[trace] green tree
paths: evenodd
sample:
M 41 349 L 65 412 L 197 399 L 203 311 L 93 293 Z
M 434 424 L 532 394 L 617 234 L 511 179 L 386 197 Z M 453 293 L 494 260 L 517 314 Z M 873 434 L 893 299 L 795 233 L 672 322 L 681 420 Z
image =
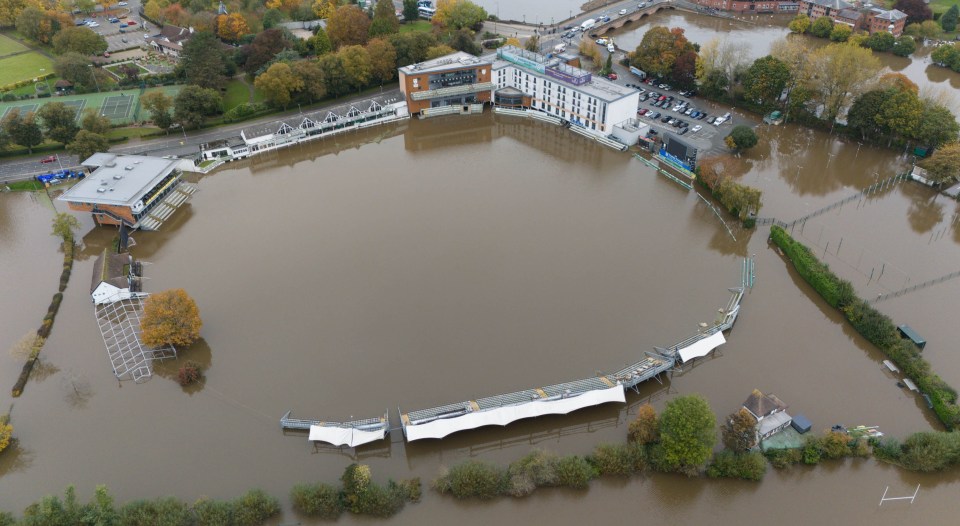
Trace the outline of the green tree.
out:
M 217 114 L 222 111 L 222 101 L 218 91 L 193 85 L 188 85 L 181 90 L 174 99 L 174 121 L 179 123 L 186 128 L 197 128 L 201 126 L 205 117 Z
M 369 34 L 370 20 L 364 12 L 357 5 L 345 5 L 337 8 L 327 21 L 326 31 L 334 47 L 338 49 L 343 46 L 356 45 L 362 45 L 366 43 Z
M 732 149 L 739 151 L 751 148 L 757 144 L 759 138 L 751 127 L 744 125 L 737 125 L 732 130 L 730 134 L 725 137 L 725 143 Z
M 150 295 L 144 303 L 143 315 L 141 319 L 142 341 L 146 344 L 154 347 L 169 344 L 180 346 L 189 346 L 199 338 L 202 322 L 196 302 L 182 289 L 172 289 Z
M 88 108 L 83 111 L 83 116 L 81 120 L 81 129 L 94 133 L 102 135 L 105 135 L 111 126 L 110 119 L 102 115 L 95 109 Z
M 19 33 L 30 40 L 40 41 L 42 33 L 50 28 L 44 27 L 45 13 L 35 6 L 31 5 L 21 11 L 19 15 L 16 19 L 16 28 Z
M 284 14 L 280 10 L 276 9 L 268 9 L 263 13 L 261 21 L 264 29 L 272 28 L 276 26 L 284 20 Z
M 150 112 L 153 123 L 162 130 L 168 130 L 173 123 L 173 117 L 171 113 L 174 103 L 173 98 L 160 91 L 155 91 L 144 94 L 140 99 L 143 108 Z
M 689 395 L 676 398 L 668 402 L 660 418 L 659 426 L 662 449 L 662 458 L 663 466 L 671 470 L 692 475 L 698 473 L 710 457 L 713 448 L 716 442 L 715 417 L 705 399 L 699 395 Z
M 76 123 L 76 111 L 73 107 L 67 106 L 61 102 L 49 102 L 40 108 L 37 115 L 41 120 L 46 137 L 51 140 L 64 144 L 71 142 L 79 129 Z
M 374 9 L 373 17 L 368 33 L 370 38 L 388 35 L 399 32 L 399 19 L 397 18 L 394 6 L 391 0 L 377 0 Z
M 869 137 L 877 137 L 881 132 L 880 127 L 876 120 L 877 113 L 892 93 L 892 91 L 887 89 L 875 89 L 866 92 L 856 98 L 847 114 L 847 124 L 849 128 L 859 131 L 863 141 Z
M 832 29 L 829 35 L 830 40 L 836 42 L 845 42 L 849 39 L 853 32 L 853 29 L 849 26 L 845 24 L 836 24 Z
M 774 57 L 767 55 L 756 60 L 746 71 L 743 77 L 744 97 L 764 107 L 769 107 L 775 104 L 786 86 L 790 78 L 790 70 L 786 63 Z
M 870 35 L 864 43 L 866 47 L 875 51 L 885 52 L 892 50 L 896 42 L 896 38 L 891 33 L 884 31 L 879 31 Z
M 92 67 L 88 58 L 75 52 L 67 52 L 54 59 L 54 71 L 58 76 L 75 84 L 85 87 L 92 87 L 94 83 Z
M 540 38 L 536 35 L 532 35 L 534 36 L 529 37 L 524 44 L 524 48 L 528 51 L 539 52 Z
M 920 23 L 919 32 L 921 37 L 930 40 L 934 40 L 939 39 L 942 35 L 942 29 L 934 20 L 926 20 Z
M 365 48 L 358 45 L 342 47 L 337 53 L 342 62 L 347 81 L 351 88 L 358 91 L 369 84 L 373 73 L 371 60 L 369 54 Z
M 932 156 L 920 162 L 920 166 L 926 169 L 931 179 L 940 182 L 948 182 L 956 180 L 960 177 L 960 143 L 955 142 L 944 145 L 940 148 L 936 150 Z
M 935 63 L 941 66 L 950 68 L 960 72 L 960 43 L 954 43 L 938 46 L 931 54 L 931 60 Z
M 80 160 L 84 160 L 96 153 L 109 151 L 109 143 L 104 136 L 84 130 L 80 130 L 76 135 L 73 141 L 66 146 L 67 150 L 76 155 Z
M 951 32 L 955 31 L 958 23 L 958 15 L 960 15 L 960 11 L 957 4 L 953 4 L 941 17 L 939 21 L 944 32 Z
M 72 242 L 74 235 L 74 231 L 79 230 L 80 224 L 76 217 L 68 213 L 61 212 L 56 214 L 52 221 L 52 226 L 51 235 L 59 237 L 66 242 Z
M 105 38 L 86 27 L 68 27 L 55 34 L 52 41 L 55 54 L 62 54 L 68 52 L 74 52 L 84 55 L 99 55 L 106 51 L 108 46 Z
M 630 64 L 656 77 L 665 77 L 670 73 L 676 60 L 681 55 L 686 52 L 695 50 L 693 46 L 684 35 L 684 30 L 678 27 L 670 29 L 664 26 L 655 26 L 646 32 L 637 48 L 629 56 Z
M 219 89 L 225 87 L 228 70 L 228 60 L 217 37 L 211 32 L 205 31 L 196 33 L 185 43 L 176 70 L 179 75 L 186 79 L 187 83 L 204 88 Z
M 880 107 L 876 117 L 877 123 L 890 138 L 888 146 L 892 143 L 893 138 L 899 136 L 913 137 L 917 133 L 923 112 L 923 105 L 915 93 L 910 91 L 891 89 L 892 93 L 886 99 Z
M 810 29 L 811 21 L 809 17 L 805 14 L 800 14 L 793 19 L 789 22 L 788 27 L 790 31 L 795 33 L 802 34 L 806 33 Z
M 659 424 L 656 412 L 652 405 L 645 403 L 638 410 L 636 419 L 629 424 L 629 437 L 630 441 L 642 444 L 649 444 L 659 441 Z
M 960 126 L 952 112 L 941 104 L 928 100 L 923 100 L 923 113 L 914 138 L 921 144 L 934 148 L 938 148 L 942 145 L 956 140 L 960 131 Z
M 827 16 L 821 16 L 812 23 L 809 29 L 810 34 L 819 38 L 828 38 L 833 30 L 834 22 Z
M 402 5 L 402 13 L 405 23 L 415 22 L 419 17 L 419 11 L 418 7 L 417 0 L 403 0 Z
M 450 36 L 449 46 L 454 49 L 478 56 L 482 53 L 482 48 L 475 42 L 473 32 L 468 29 L 460 29 L 460 30 L 453 32 Z
M 320 56 L 332 51 L 333 47 L 327 34 L 323 27 L 318 26 L 315 34 L 307 40 L 307 48 L 312 55 Z
M 725 447 L 730 450 L 739 453 L 743 453 L 748 451 L 756 445 L 757 439 L 756 430 L 757 420 L 746 408 L 742 408 L 728 416 L 727 420 L 721 428 L 722 441 Z
M 895 42 L 891 50 L 896 55 L 904 57 L 911 55 L 915 51 L 917 46 L 915 40 L 908 36 L 900 36 Z
M 83 524 L 99 526 L 120 526 L 119 514 L 116 510 L 114 504 L 114 500 L 105 485 L 97 485 L 93 499 L 82 508 Z
M 11 142 L 27 148 L 29 153 L 32 153 L 32 148 L 43 142 L 43 133 L 32 112 L 21 114 L 17 107 L 8 111 L 0 124 L 9 137 Z
M 397 67 L 401 67 L 420 62 L 426 60 L 427 50 L 437 44 L 437 40 L 435 36 L 430 33 L 420 32 L 409 32 L 394 35 L 390 35 L 388 39 L 393 46 L 396 52 Z
M 294 75 L 303 81 L 303 87 L 295 95 L 299 101 L 311 103 L 323 99 L 327 95 L 325 78 L 318 62 L 314 60 L 303 60 L 292 63 L 290 66 Z
M 282 62 L 278 62 L 273 64 L 263 73 L 256 77 L 254 84 L 256 88 L 262 91 L 269 102 L 277 106 L 285 109 L 291 101 L 293 93 L 302 90 L 304 86 L 303 80 L 294 74 L 289 64 Z
M 604 66 L 600 71 L 600 75 L 605 76 L 609 75 L 612 71 L 612 54 L 608 54 L 605 61 Z
M 328 54 L 321 57 L 317 61 L 323 76 L 326 91 L 329 96 L 336 97 L 347 93 L 351 91 L 351 86 L 349 82 L 342 58 L 339 54 Z

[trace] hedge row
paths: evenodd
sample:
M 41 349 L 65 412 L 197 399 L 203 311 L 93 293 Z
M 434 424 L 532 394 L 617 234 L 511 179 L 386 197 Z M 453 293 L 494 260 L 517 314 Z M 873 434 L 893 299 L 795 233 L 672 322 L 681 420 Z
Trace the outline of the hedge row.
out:
M 832 306 L 841 311 L 857 332 L 884 352 L 906 375 L 914 380 L 922 391 L 930 397 L 935 413 L 949 431 L 960 425 L 960 408 L 957 404 L 957 391 L 932 371 L 930 365 L 920 354 L 920 350 L 911 342 L 899 337 L 895 324 L 891 319 L 857 296 L 852 284 L 839 278 L 804 245 L 796 241 L 782 227 L 772 226 L 770 238 L 792 262 L 800 275 Z
M 339 487 L 324 483 L 298 484 L 291 491 L 290 496 L 294 509 L 307 516 L 328 520 L 337 519 L 345 510 L 355 514 L 384 518 L 392 516 L 401 510 L 407 502 L 418 502 L 421 496 L 421 486 L 419 478 L 396 482 L 390 479 L 385 487 L 372 481 L 371 472 L 369 466 L 354 463 L 346 468 L 341 478 L 341 483 Z
M 11 91 L 27 85 L 33 84 L 40 81 L 53 77 L 55 73 L 48 73 L 29 79 L 23 80 L 13 83 L 1 86 L 0 87 L 0 92 Z
M 874 454 L 878 459 L 897 464 L 907 469 L 926 472 L 939 471 L 960 464 L 960 432 L 932 432 L 928 431 L 913 434 L 902 444 L 896 439 L 886 437 L 874 443 Z
M 868 441 L 864 438 L 853 437 L 844 432 L 828 431 L 821 436 L 808 436 L 801 449 L 770 449 L 763 454 L 775 468 L 784 468 L 794 464 L 816 465 L 823 460 L 832 460 L 850 457 L 862 458 L 868 456 L 870 451 Z

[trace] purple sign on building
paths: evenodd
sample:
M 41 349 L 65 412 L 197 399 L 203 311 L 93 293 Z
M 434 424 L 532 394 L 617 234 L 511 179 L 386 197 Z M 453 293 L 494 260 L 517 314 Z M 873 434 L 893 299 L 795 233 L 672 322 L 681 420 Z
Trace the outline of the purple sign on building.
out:
M 591 80 L 592 76 L 589 72 L 584 75 L 577 76 L 561 71 L 555 68 L 548 67 L 545 71 L 546 75 L 552 78 L 571 84 L 579 86 L 587 83 Z

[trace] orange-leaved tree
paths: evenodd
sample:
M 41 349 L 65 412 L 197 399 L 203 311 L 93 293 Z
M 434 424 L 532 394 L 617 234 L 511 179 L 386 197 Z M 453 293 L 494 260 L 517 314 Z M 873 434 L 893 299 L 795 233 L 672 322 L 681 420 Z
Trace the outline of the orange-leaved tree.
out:
M 181 346 L 188 346 L 198 339 L 202 323 L 196 303 L 183 289 L 172 289 L 149 296 L 144 303 L 144 310 L 141 322 L 141 341 L 150 346 L 158 346 L 166 344 Z

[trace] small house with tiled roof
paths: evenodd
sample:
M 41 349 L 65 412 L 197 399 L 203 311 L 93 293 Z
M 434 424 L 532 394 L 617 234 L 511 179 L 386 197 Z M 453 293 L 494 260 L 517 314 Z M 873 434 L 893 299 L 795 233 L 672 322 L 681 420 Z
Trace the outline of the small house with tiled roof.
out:
M 126 253 L 116 254 L 111 254 L 105 249 L 95 260 L 90 291 L 94 304 L 110 303 L 122 299 L 127 299 L 131 298 L 131 292 L 139 291 L 139 280 L 134 274 L 134 262 L 132 256 Z
M 753 415 L 757 421 L 756 431 L 758 440 L 763 440 L 783 430 L 791 424 L 792 418 L 786 411 L 787 405 L 773 394 L 765 394 L 755 388 L 742 406 Z

